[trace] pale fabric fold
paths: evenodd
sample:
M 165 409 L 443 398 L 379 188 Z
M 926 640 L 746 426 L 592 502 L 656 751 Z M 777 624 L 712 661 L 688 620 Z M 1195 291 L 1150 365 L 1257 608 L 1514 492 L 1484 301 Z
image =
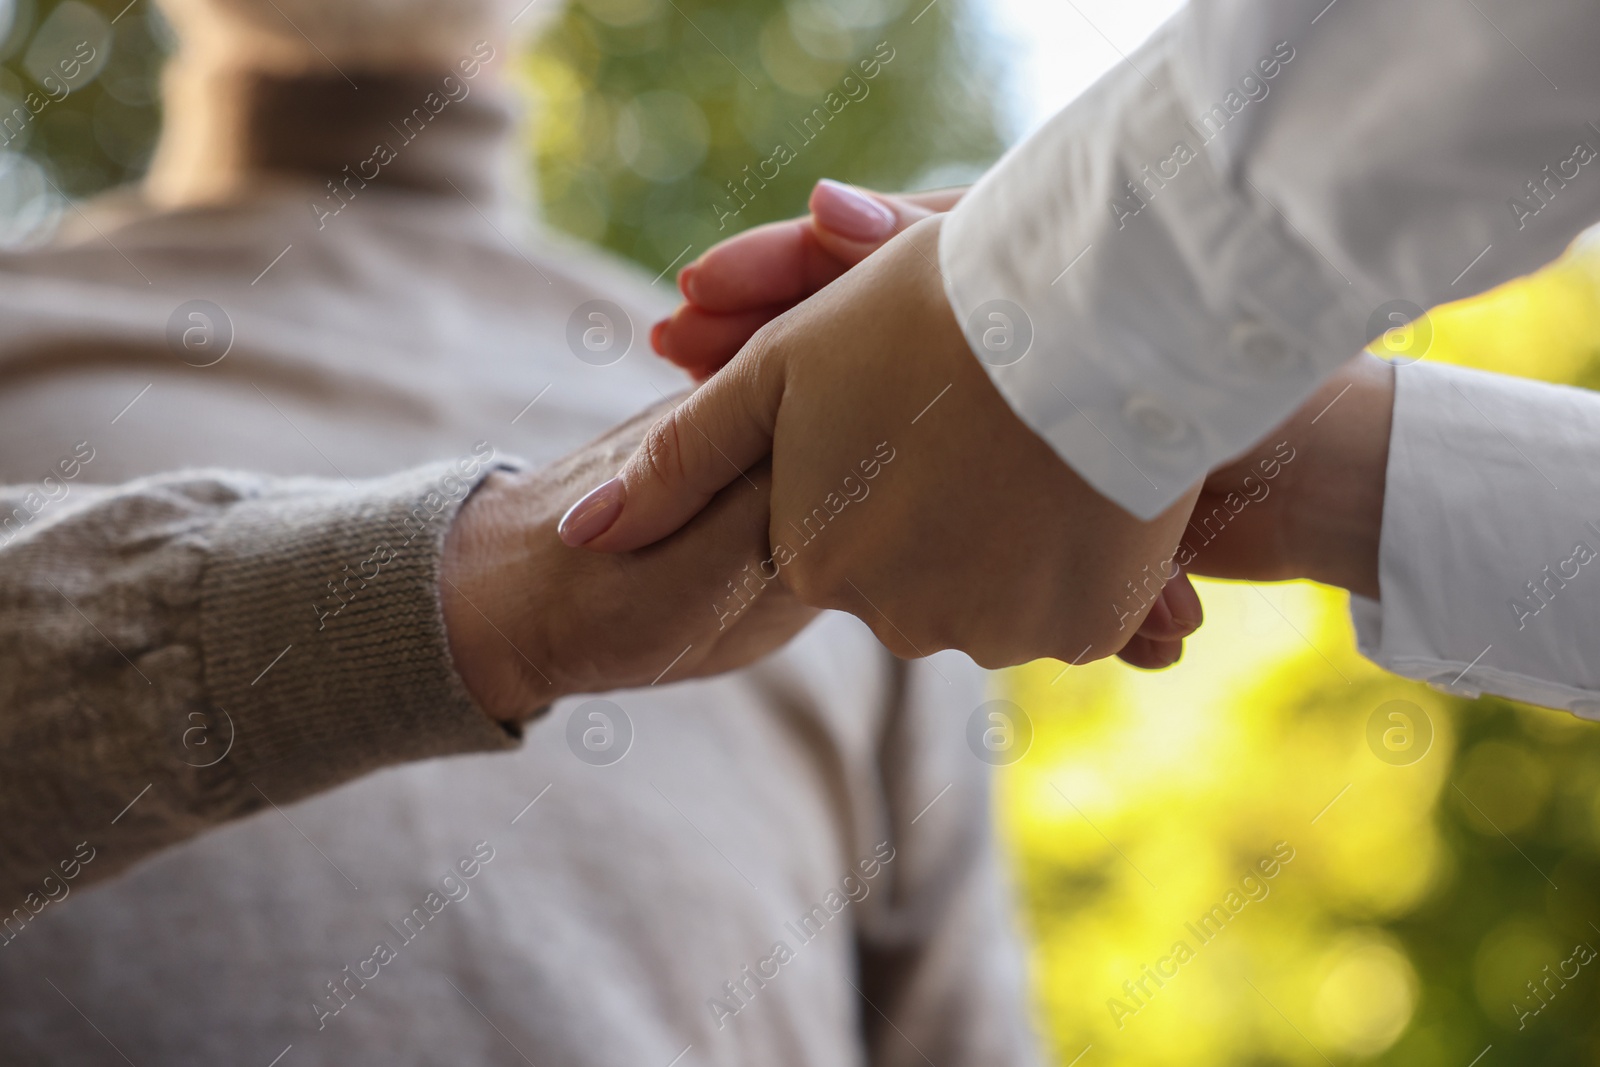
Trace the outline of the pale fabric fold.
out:
M 1398 367 L 1380 553 L 1380 603 L 1353 597 L 1352 611 L 1362 652 L 1387 669 L 1467 696 L 1486 692 L 1600 719 L 1600 670 L 1595 641 L 1600 625 L 1600 401 L 1593 392 L 1435 364 Z
M 1600 9 L 1582 2 L 1319 0 L 1195 0 L 1129 58 L 1005 158 L 963 199 L 943 228 L 940 259 L 952 307 L 998 386 L 1022 418 L 1096 489 L 1143 519 L 1159 513 L 1206 473 L 1257 440 L 1371 339 L 1442 301 L 1464 297 L 1550 262 L 1600 211 L 1600 66 L 1593 61 Z M 1012 341 L 1016 330 L 1031 330 L 1031 350 Z

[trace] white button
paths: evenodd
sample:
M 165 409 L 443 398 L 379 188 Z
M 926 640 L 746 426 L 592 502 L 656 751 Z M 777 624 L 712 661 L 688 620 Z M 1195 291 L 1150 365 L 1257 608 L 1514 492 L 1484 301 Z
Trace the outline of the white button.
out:
M 1600 701 L 1594 700 L 1579 700 L 1572 705 L 1572 713 L 1578 717 L 1589 720 L 1600 720 Z
M 1149 444 L 1159 446 L 1177 445 L 1189 436 L 1189 427 L 1183 419 L 1174 413 L 1159 399 L 1149 394 L 1137 393 L 1129 398 L 1123 409 L 1123 416 L 1136 435 Z
M 1435 690 L 1445 694 L 1466 699 L 1477 699 L 1481 694 L 1481 689 L 1470 684 L 1470 680 L 1465 675 L 1440 675 L 1427 681 L 1428 685 Z
M 1232 341 L 1236 361 L 1242 369 L 1255 375 L 1268 376 L 1275 375 L 1300 363 L 1300 355 L 1280 334 L 1254 319 L 1246 318 L 1237 323 L 1232 330 Z

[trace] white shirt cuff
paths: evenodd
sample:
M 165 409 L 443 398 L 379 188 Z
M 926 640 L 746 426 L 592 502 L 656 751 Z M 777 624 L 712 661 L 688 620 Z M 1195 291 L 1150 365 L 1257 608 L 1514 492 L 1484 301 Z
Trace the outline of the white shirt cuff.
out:
M 1006 157 L 963 200 L 944 223 L 939 254 L 948 297 L 972 347 L 1013 409 L 1099 492 L 1145 520 L 1163 511 L 1211 469 L 1247 448 L 1308 396 L 1327 373 L 1362 349 L 1365 325 L 1346 281 L 1247 182 L 1240 188 L 1217 165 L 1203 130 L 1188 122 L 1176 85 L 1172 25 Z
M 1388 670 L 1470 698 L 1483 692 L 1600 719 L 1600 479 L 1600 396 L 1585 391 L 1436 364 L 1421 363 L 1398 368 L 1380 552 L 1380 603 L 1353 596 L 1351 611 L 1362 653 Z

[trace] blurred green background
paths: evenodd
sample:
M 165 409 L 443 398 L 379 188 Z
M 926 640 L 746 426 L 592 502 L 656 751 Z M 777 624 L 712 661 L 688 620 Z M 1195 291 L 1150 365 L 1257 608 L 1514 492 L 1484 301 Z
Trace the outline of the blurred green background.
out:
M 1031 945 L 1039 1024 L 1056 1063 L 1155 1065 L 1385 1064 L 1427 1067 L 1600 1063 L 1599 966 L 1586 964 L 1542 1006 L 1529 989 L 1585 945 L 1600 948 L 1600 728 L 1554 712 L 1451 696 L 1383 675 L 1357 655 L 1342 595 L 1302 583 L 1271 586 L 1204 582 L 1208 621 L 1177 668 L 1145 676 L 1114 662 L 1075 668 L 1040 662 L 1000 680 L 1036 724 L 1032 750 L 1000 774 L 1000 822 L 1014 860 Z M 953 184 L 980 172 L 1018 132 L 1002 88 L 1012 56 L 978 0 L 746 0 L 578 0 L 519 63 L 532 104 L 524 143 L 549 222 L 660 271 L 739 228 L 796 213 L 822 175 L 886 189 Z M 104 64 L 0 154 L 0 243 L 16 246 L 47 239 L 62 193 L 81 197 L 139 177 L 161 118 L 155 77 L 171 38 L 149 3 L 0 0 L 0 102 L 7 113 L 34 86 L 27 56 L 58 19 L 105 34 Z M 1436 313 L 1431 357 L 1555 381 L 1600 385 L 1600 259 L 1581 251 L 1535 277 Z M 794 150 L 753 195 L 732 199 L 727 184 L 772 161 L 779 142 Z M 1276 852 L 1281 862 L 1260 899 L 1228 898 L 1254 865 Z M 1221 933 L 1204 944 L 1185 925 L 1239 902 Z M 795 128 L 832 93 L 846 101 L 809 140 Z M 1146 975 L 1181 939 L 1194 953 L 1158 984 Z M 877 55 L 880 67 L 869 80 L 857 64 Z
M 658 271 L 676 258 L 754 224 L 795 215 L 819 175 L 887 189 L 966 183 L 1000 153 L 999 114 L 991 92 L 996 57 L 965 5 L 946 0 L 924 9 L 927 0 L 811 0 L 711 3 L 688 0 L 585 0 L 571 4 L 523 68 L 540 106 L 531 132 L 533 157 L 545 211 L 553 224 L 608 246 Z M 876 76 L 864 77 L 862 61 L 875 61 Z

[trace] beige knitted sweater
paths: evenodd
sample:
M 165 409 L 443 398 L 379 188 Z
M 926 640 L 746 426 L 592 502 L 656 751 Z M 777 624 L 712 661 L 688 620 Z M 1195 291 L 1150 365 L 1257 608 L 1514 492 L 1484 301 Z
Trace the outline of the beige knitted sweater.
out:
M 78 878 L 79 885 L 111 875 L 148 853 L 268 803 L 253 781 L 274 771 L 274 802 L 286 803 L 390 764 L 448 753 L 510 747 L 514 738 L 475 707 L 451 667 L 436 594 L 441 539 L 458 501 L 437 488 L 454 463 L 358 483 L 213 472 L 158 475 L 109 488 L 87 484 L 99 451 L 89 444 L 64 458 L 80 474 L 68 481 L 59 466 L 37 486 L 0 489 L 0 529 L 10 526 L 0 558 L 0 687 L 0 783 L 0 898 L 29 910 L 51 894 L 50 874 L 83 841 L 98 854 Z M 329 627 L 324 622 L 330 581 L 340 581 L 378 545 L 394 546 L 394 556 Z M 24 918 L 12 908 L 0 931 L 19 932 Z M 138 814 L 117 818 L 138 797 Z

